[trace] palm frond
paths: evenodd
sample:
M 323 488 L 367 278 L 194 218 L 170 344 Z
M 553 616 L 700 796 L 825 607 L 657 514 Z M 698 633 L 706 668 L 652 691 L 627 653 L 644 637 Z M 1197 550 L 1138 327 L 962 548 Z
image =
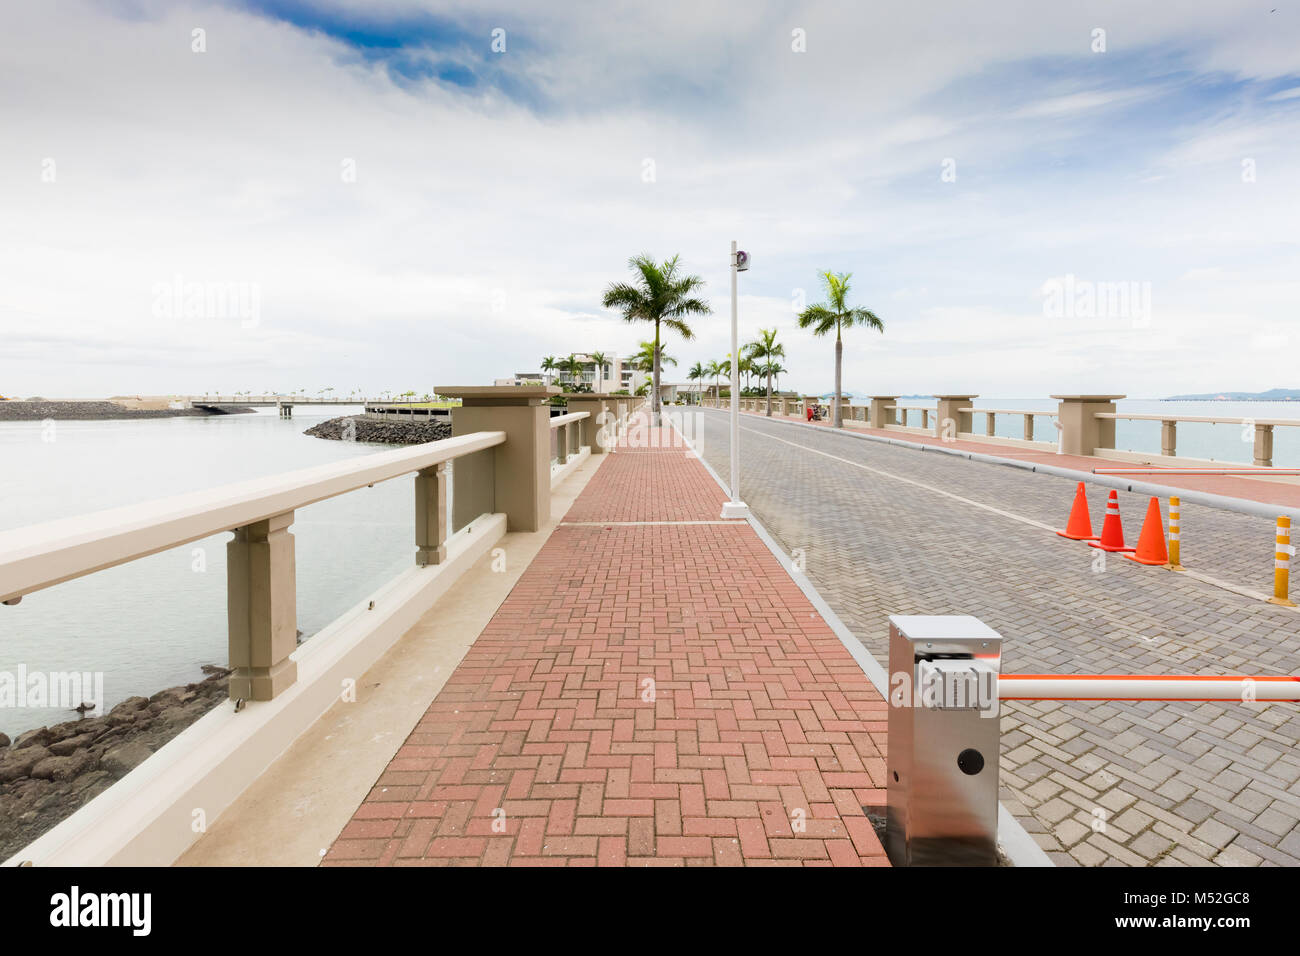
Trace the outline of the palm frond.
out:
M 848 314 L 849 317 L 848 324 L 857 325 L 872 328 L 883 333 L 884 329 L 883 321 L 875 313 L 868 309 L 857 308 L 852 310 Z
M 821 336 L 833 331 L 836 327 L 838 313 L 825 305 L 818 304 L 807 308 L 797 316 L 797 321 L 800 328 L 807 329 L 811 328 L 814 335 Z

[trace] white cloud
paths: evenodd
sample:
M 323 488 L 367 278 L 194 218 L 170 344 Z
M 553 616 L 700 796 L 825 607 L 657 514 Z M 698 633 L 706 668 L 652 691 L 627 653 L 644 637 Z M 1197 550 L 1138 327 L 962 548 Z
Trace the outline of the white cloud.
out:
M 783 385 L 820 390 L 831 383 L 833 344 L 795 329 L 789 297 L 799 287 L 815 302 L 817 269 L 855 272 L 855 295 L 887 318 L 887 335 L 854 331 L 844 378 L 849 387 L 925 391 L 971 386 L 1012 396 L 1075 387 L 1095 391 L 1125 373 L 1164 391 L 1186 390 L 1212 373 L 1269 386 L 1285 369 L 1250 344 L 1291 316 L 1298 262 L 1291 234 L 1300 192 L 1283 170 L 1296 168 L 1300 145 L 1291 115 L 1224 108 L 1139 132 L 1108 123 L 1184 86 L 1135 66 L 1145 45 L 1159 43 L 1185 67 L 1262 80 L 1300 71 L 1291 21 L 1248 21 L 1230 8 L 1192 2 L 1145 12 L 1110 4 L 1086 20 L 1068 11 L 946 3 L 938 13 L 893 7 L 857 14 L 829 6 L 707 5 L 662 9 L 629 2 L 607 7 L 493 9 L 437 4 L 439 13 L 506 25 L 514 38 L 503 69 L 533 86 L 547 107 L 537 112 L 499 92 L 391 82 L 382 63 L 368 63 L 337 41 L 229 7 L 148 5 L 149 16 L 117 19 L 88 4 L 73 19 L 32 4 L 9 11 L 0 50 L 0 124 L 7 132 L 0 168 L 0 391 L 58 395 L 359 384 L 372 390 L 488 381 L 552 354 L 591 347 L 630 351 L 646 333 L 600 311 L 599 293 L 635 252 L 674 253 L 707 278 L 716 316 L 698 323 L 698 341 L 670 345 L 684 369 L 729 350 L 726 251 L 732 237 L 754 252 L 755 268 L 742 279 L 744 328 L 779 326 L 790 353 Z M 1099 280 L 1149 280 L 1162 335 L 1188 322 L 1178 358 L 1150 366 L 1146 336 L 1117 339 L 1045 325 L 1040 308 L 1042 282 L 1067 272 Z M 261 321 L 167 321 L 150 314 L 151 288 L 179 274 L 192 281 L 254 283 L 261 292 Z M 1003 88 L 990 71 L 1029 77 L 1046 62 L 1056 65 L 1054 80 Z M 1089 30 L 1108 25 L 1109 61 L 1087 53 Z M 1259 181 L 1241 183 L 1240 156 L 1257 157 Z M 190 29 L 207 29 L 208 53 L 190 53 Z M 1213 269 L 1243 277 L 1207 294 Z M 790 29 L 807 30 L 808 53 L 789 50 Z M 1242 338 L 1216 341 L 1211 330 L 1230 321 Z M 1139 152 L 1132 169 L 1107 168 L 1115 155 Z M 943 158 L 956 158 L 957 182 L 940 181 Z M 41 182 L 44 159 L 55 160 L 56 182 Z M 344 161 L 355 160 L 356 182 L 341 180 Z M 644 159 L 654 159 L 655 182 L 642 181 Z M 1104 81 L 1086 72 L 1101 62 L 1112 72 Z

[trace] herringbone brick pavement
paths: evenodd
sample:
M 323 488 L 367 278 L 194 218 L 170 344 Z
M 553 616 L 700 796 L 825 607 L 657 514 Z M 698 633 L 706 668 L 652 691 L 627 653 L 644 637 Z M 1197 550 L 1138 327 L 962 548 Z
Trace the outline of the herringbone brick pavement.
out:
M 836 636 L 746 522 L 589 525 L 592 520 L 696 521 L 716 519 L 723 498 L 699 462 L 674 449 L 608 455 L 567 517 L 544 546 L 329 850 L 323 865 L 888 865 L 864 809 L 884 804 L 886 705 Z

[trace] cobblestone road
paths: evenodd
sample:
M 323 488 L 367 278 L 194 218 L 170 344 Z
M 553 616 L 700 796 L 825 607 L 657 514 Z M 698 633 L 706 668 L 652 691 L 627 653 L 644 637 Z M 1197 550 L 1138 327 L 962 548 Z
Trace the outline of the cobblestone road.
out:
M 809 579 L 882 664 L 887 662 L 887 615 L 972 613 L 1004 635 L 1004 669 L 1010 673 L 1300 673 L 1300 615 L 1188 577 L 1111 556 L 1099 569 L 1096 551 L 1017 518 L 1062 528 L 1074 490 L 1073 481 L 744 416 L 741 437 L 743 498 L 788 552 L 802 549 Z M 1019 702 L 1005 706 L 1003 718 L 1003 801 L 1058 863 L 1068 865 L 1300 865 L 1300 716 L 1295 705 L 1129 702 Z M 1271 590 L 1272 525 L 1269 521 L 1183 504 L 1184 565 L 1258 591 Z M 707 410 L 699 415 L 704 457 L 723 478 L 730 473 L 726 415 Z M 1129 544 L 1135 543 L 1147 499 L 1120 493 Z M 1104 510 L 1105 492 L 1093 486 L 1088 496 L 1096 528 Z

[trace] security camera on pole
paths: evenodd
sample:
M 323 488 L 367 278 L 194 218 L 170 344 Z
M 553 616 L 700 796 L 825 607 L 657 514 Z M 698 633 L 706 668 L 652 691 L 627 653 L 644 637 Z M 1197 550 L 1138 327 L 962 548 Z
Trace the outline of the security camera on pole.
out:
M 739 400 L 738 396 L 739 368 L 739 358 L 737 273 L 749 269 L 749 253 L 737 249 L 737 243 L 733 240 L 731 244 L 731 390 L 730 453 L 731 462 L 730 485 L 730 500 L 724 503 L 721 515 L 723 519 L 747 519 L 750 514 L 748 507 L 739 497 Z

